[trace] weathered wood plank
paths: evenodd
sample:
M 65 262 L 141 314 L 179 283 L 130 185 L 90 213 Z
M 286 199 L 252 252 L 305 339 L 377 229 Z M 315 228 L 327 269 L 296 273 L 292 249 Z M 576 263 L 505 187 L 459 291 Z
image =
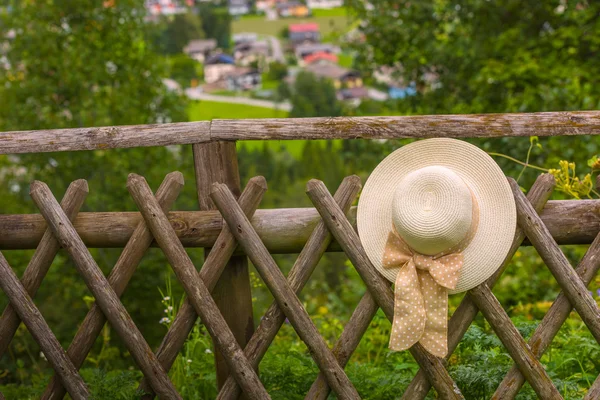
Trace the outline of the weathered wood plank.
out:
M 358 235 L 323 183 L 314 179 L 308 182 L 306 192 L 309 197 L 319 212 L 328 229 L 337 240 L 361 277 L 373 297 L 391 322 L 394 314 L 394 296 L 391 288 L 391 284 L 376 271 L 365 252 Z M 462 394 L 446 370 L 443 360 L 429 353 L 418 343 L 409 350 L 426 374 L 428 379 L 443 399 L 463 399 Z
M 44 234 L 22 277 L 21 281 L 25 289 L 30 297 L 34 297 L 51 265 L 60 247 L 58 242 L 52 233 L 50 229 L 46 229 Z M 81 179 L 73 182 L 69 185 L 60 206 L 71 221 L 74 219 L 88 194 L 88 186 L 85 180 Z M 3 356 L 20 324 L 20 318 L 10 303 L 5 309 L 0 319 L 0 358 Z
M 166 370 L 170 369 L 193 327 L 198 316 L 190 300 L 186 298 L 156 353 L 159 360 Z M 237 242 L 231 233 L 228 226 L 224 224 L 221 232 L 215 243 L 214 247 L 205 260 L 199 275 L 209 290 L 213 290 L 227 263 L 237 246 Z M 239 199 L 239 204 L 247 216 L 251 217 L 260 203 L 267 188 L 266 180 L 261 176 L 250 178 Z M 140 389 L 148 394 L 142 399 L 153 399 L 154 395 L 148 382 L 144 379 L 140 384 Z
M 231 257 L 218 282 L 211 292 L 214 299 L 220 311 L 242 349 L 243 349 L 254 332 L 254 325 L 251 287 L 248 266 L 248 261 L 245 255 Z M 237 198 L 240 194 L 240 180 L 235 142 L 219 142 L 193 144 L 194 166 L 199 207 L 200 211 L 216 210 L 210 196 L 212 184 L 216 182 L 226 184 Z M 227 363 L 217 347 L 214 353 L 217 376 L 217 383 L 218 389 L 222 386 L 229 375 Z M 205 248 L 205 255 L 210 252 L 210 248 Z
M 448 326 L 448 359 L 456 348 L 469 327 L 475 318 L 479 310 L 473 301 L 469 296 L 465 296 L 456 310 L 450 319 Z M 555 185 L 555 181 L 553 176 L 549 174 L 542 174 L 536 180 L 529 191 L 527 197 L 538 213 L 544 208 L 544 207 L 552 193 Z M 420 400 L 425 399 L 431 387 L 427 380 L 424 372 L 420 370 L 408 386 L 403 395 L 402 399 L 411 400 Z M 514 239 L 510 249 L 502 265 L 486 282 L 489 287 L 493 287 L 501 275 L 511 262 L 514 255 L 520 246 L 525 236 L 521 228 L 517 226 Z
M 120 298 L 153 238 L 143 219 L 138 225 L 109 275 L 108 282 Z M 96 302 L 91 307 L 82 323 L 79 327 L 75 336 L 67 351 L 67 354 L 77 369 L 81 367 L 106 322 L 106 318 Z M 155 194 L 162 210 L 167 211 L 175 201 L 184 184 L 183 175 L 179 172 L 168 173 Z M 64 398 L 65 391 L 60 381 L 55 375 L 50 381 L 41 398 L 43 400 L 55 400 Z
M 517 365 L 540 399 L 562 399 L 562 397 L 557 389 L 554 385 L 541 364 L 534 355 L 507 314 L 486 283 L 484 283 L 468 291 L 468 294 L 474 301 L 498 337 L 502 342 Z
M 211 140 L 278 140 L 295 139 L 355 139 L 360 138 L 373 139 L 416 138 L 447 137 L 456 138 L 472 137 L 543 136 L 570 135 L 595 135 L 600 133 L 600 111 L 581 111 L 579 112 L 552 112 L 501 114 L 443 115 L 404 116 L 394 117 L 339 117 L 271 119 L 244 120 L 240 119 L 234 120 L 216 119 L 211 122 Z
M 534 355 L 539 359 L 544 353 L 568 317 L 573 308 L 566 296 L 561 292 L 556 299 L 532 335 L 528 343 Z M 600 268 L 600 235 L 598 235 L 575 270 L 587 287 L 591 282 Z M 513 366 L 509 371 L 495 392 L 493 398 L 497 400 L 514 399 L 517 395 L 525 380 L 517 367 Z
M 0 252 L 0 286 L 6 295 L 31 334 L 39 345 L 52 367 L 60 377 L 73 399 L 82 400 L 86 400 L 90 397 L 90 393 L 78 372 L 69 359 L 40 312 L 12 269 L 2 254 Z
M 82 128 L 24 131 L 0 132 L 0 154 L 12 154 L 86 150 L 139 147 L 162 146 L 176 144 L 188 144 L 210 141 L 210 121 L 205 121 L 195 122 L 139 125 L 129 126 L 117 126 Z
M 271 254 L 300 252 L 320 219 L 318 212 L 313 208 L 283 208 L 279 209 L 257 210 L 251 222 Z M 600 231 L 600 200 L 561 200 L 548 202 L 541 214 L 542 220 L 558 244 L 590 244 Z M 74 226 L 86 245 L 92 248 L 124 247 L 142 218 L 138 212 L 81 212 L 75 220 Z M 172 226 L 185 247 L 212 247 L 223 226 L 222 219 L 217 211 L 175 211 L 167 214 Z M 35 249 L 39 242 L 46 228 L 46 223 L 40 214 L 0 214 L 0 250 L 17 249 Z M 352 224 L 355 220 L 356 208 L 353 207 L 348 215 Z M 340 251 L 339 245 L 334 242 L 328 250 Z
M 130 174 L 128 178 L 128 189 L 151 231 L 184 289 L 196 312 L 201 318 L 215 344 L 221 351 L 227 362 L 231 372 L 250 399 L 255 400 L 271 399 L 244 354 L 220 312 L 208 289 L 198 274 L 189 256 L 173 231 L 165 214 L 161 209 L 144 178 L 135 174 Z M 152 385 L 155 392 L 161 396 L 156 387 Z
M 220 211 L 238 242 L 250 259 L 260 274 L 269 289 L 301 339 L 305 342 L 315 362 L 325 374 L 331 387 L 340 399 L 360 399 L 360 396 L 337 361 L 300 301 L 264 245 L 227 186 L 223 184 L 214 184 L 211 197 Z
M 515 113 L 511 114 L 435 115 L 387 117 L 358 117 L 267 119 L 243 119 L 146 125 L 7 132 L 0 133 L 0 154 L 8 154 L 156 146 L 199 143 L 210 141 L 311 139 L 380 139 L 446 137 L 460 138 L 465 137 L 481 137 L 583 135 L 597 135 L 600 131 L 600 111 L 575 111 L 570 112 Z
M 509 178 L 509 182 L 513 191 L 516 203 L 518 223 L 527 236 L 571 303 L 596 340 L 600 344 L 600 308 L 557 244 L 533 207 L 521 191 L 518 184 L 513 179 Z
M 305 285 L 331 241 L 332 237 L 322 221 L 317 224 L 290 271 L 287 279 L 292 290 L 299 293 Z M 284 311 L 274 302 L 264 315 L 255 333 L 245 347 L 244 352 L 254 367 L 258 365 L 286 319 Z M 350 207 L 361 187 L 360 178 L 356 176 L 350 176 L 343 180 L 335 194 L 334 198 L 344 212 L 348 212 Z M 222 400 L 227 399 L 235 400 L 239 397 L 240 391 L 234 380 L 229 378 L 222 387 L 217 398 Z M 323 380 L 326 385 L 326 377 L 321 373 Z
M 144 374 L 150 381 L 154 390 L 166 399 L 181 399 L 165 371 L 158 362 L 154 354 L 137 327 L 84 244 L 77 234 L 73 226 L 60 207 L 47 185 L 39 181 L 35 181 L 31 184 L 30 195 L 44 216 L 55 236 L 74 262 L 75 266 L 89 288 L 103 312 Z

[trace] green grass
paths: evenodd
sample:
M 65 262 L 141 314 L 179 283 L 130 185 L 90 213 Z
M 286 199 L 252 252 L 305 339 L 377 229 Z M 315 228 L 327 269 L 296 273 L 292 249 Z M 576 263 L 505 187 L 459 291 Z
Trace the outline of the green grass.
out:
M 343 67 L 348 68 L 352 68 L 353 63 L 353 59 L 352 55 L 345 53 L 343 53 L 338 55 L 338 64 Z
M 232 33 L 251 32 L 266 35 L 278 36 L 282 29 L 291 24 L 311 22 L 318 23 L 323 37 L 333 32 L 348 32 L 350 25 L 350 20 L 343 14 L 337 12 L 332 15 L 322 15 L 305 18 L 291 18 L 269 21 L 263 16 L 245 16 L 232 22 Z M 331 10 L 316 10 L 328 13 L 339 9 Z
M 313 17 L 336 17 L 341 16 L 345 17 L 348 16 L 348 10 L 344 7 L 337 7 L 339 8 L 325 9 L 313 9 L 312 12 L 313 13 Z
M 188 111 L 189 120 L 193 121 L 219 119 L 234 119 L 271 118 L 286 118 L 288 113 L 285 111 L 239 104 L 226 103 L 206 101 L 195 101 L 190 104 Z

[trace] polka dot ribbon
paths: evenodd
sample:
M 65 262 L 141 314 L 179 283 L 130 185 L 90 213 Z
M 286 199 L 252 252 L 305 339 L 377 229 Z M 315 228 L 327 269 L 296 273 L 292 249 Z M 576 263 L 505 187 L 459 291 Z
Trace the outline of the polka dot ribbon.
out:
M 394 228 L 390 233 L 384 250 L 383 263 L 384 268 L 399 268 L 395 283 L 395 300 L 394 315 L 389 345 L 391 350 L 398 351 L 406 350 L 418 342 L 429 352 L 438 357 L 445 357 L 448 350 L 447 341 L 448 289 L 455 289 L 463 263 L 463 251 L 471 241 L 475 233 L 478 220 L 478 210 L 474 202 L 474 218 L 468 236 L 451 249 L 433 256 L 422 255 L 414 251 L 399 235 Z

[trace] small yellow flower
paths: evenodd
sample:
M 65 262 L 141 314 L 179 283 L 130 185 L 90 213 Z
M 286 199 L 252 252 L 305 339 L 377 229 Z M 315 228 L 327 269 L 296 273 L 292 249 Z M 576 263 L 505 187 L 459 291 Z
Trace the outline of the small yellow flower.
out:
M 328 312 L 328 308 L 324 306 L 320 306 L 322 307 L 319 307 L 317 311 L 318 311 L 318 314 L 323 315 L 327 314 Z

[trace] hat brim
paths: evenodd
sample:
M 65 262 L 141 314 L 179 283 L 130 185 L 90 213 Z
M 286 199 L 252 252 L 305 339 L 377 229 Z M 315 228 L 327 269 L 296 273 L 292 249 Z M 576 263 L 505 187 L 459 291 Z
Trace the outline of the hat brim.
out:
M 365 185 L 359 200 L 357 215 L 358 232 L 365 251 L 375 268 L 387 279 L 394 283 L 398 269 L 385 269 L 382 264 L 383 252 L 392 224 L 392 201 L 396 187 L 407 174 L 424 167 L 437 165 L 447 167 L 459 175 L 470 188 L 477 201 L 479 208 L 479 222 L 476 233 L 468 246 L 463 252 L 464 260 L 456 288 L 448 293 L 459 293 L 470 289 L 484 282 L 500 267 L 506 257 L 514 239 L 516 227 L 516 210 L 513 194 L 504 173 L 489 155 L 474 145 L 456 139 L 436 138 L 414 142 L 395 151 L 385 158 L 372 172 Z

